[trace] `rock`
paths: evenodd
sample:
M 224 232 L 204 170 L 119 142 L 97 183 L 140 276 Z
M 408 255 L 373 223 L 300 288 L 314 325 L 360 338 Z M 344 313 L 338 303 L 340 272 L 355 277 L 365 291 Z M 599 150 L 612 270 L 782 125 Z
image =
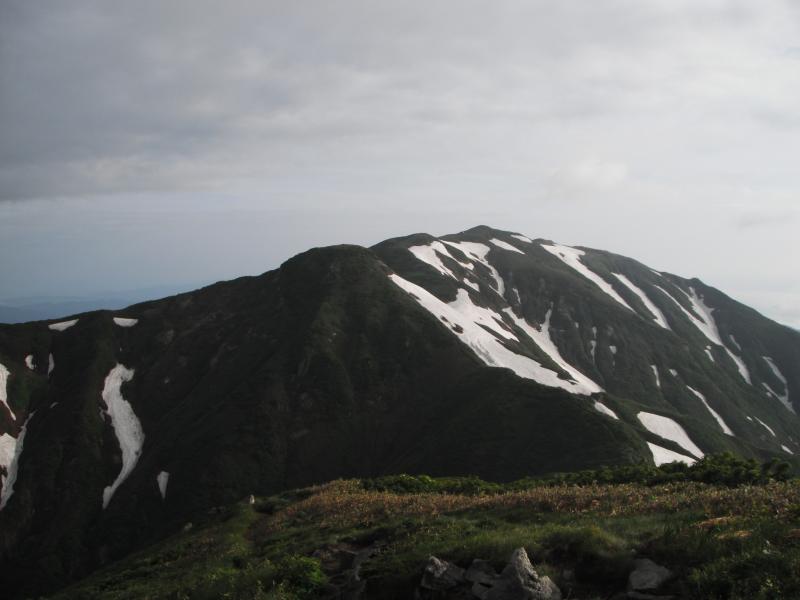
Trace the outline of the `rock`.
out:
M 518 548 L 512 553 L 509 563 L 494 584 L 485 595 L 485 600 L 561 600 L 562 596 L 560 590 L 548 576 L 539 576 L 534 569 L 524 548 Z
M 658 589 L 659 587 L 673 576 L 672 572 L 665 567 L 659 565 L 649 559 L 638 559 L 634 561 L 635 569 L 630 573 L 628 583 L 628 589 L 632 591 L 650 591 Z
M 425 568 L 420 586 L 425 589 L 436 591 L 446 590 L 465 582 L 463 569 L 446 561 L 441 560 L 434 556 L 430 556 Z
M 482 584 L 490 587 L 498 577 L 498 574 L 487 560 L 475 559 L 465 573 L 464 577 L 469 582 Z
M 671 595 L 656 595 L 638 592 L 634 591 L 629 591 L 626 596 L 627 600 L 676 600 L 676 597 Z
M 471 591 L 472 595 L 480 600 L 486 600 L 486 599 L 491 588 L 490 586 L 477 582 L 474 582 Z

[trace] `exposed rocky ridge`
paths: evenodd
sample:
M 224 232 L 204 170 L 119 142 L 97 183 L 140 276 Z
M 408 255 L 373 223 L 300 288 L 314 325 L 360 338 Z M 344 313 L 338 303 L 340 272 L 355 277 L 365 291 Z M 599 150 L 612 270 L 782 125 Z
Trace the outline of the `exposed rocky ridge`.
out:
M 728 450 L 762 458 L 800 452 L 795 390 L 800 390 L 800 336 L 698 281 L 657 273 L 630 259 L 584 248 L 579 260 L 615 292 L 611 295 L 552 252 L 553 244 L 483 227 L 439 239 L 424 234 L 383 242 L 370 250 L 353 246 L 314 249 L 289 260 L 277 270 L 114 312 L 96 311 L 59 320 L 0 327 L 0 362 L 9 372 L 0 409 L 5 507 L 0 512 L 0 587 L 31 591 L 56 586 L 180 526 L 193 514 L 254 492 L 263 494 L 343 476 L 372 476 L 388 473 L 474 474 L 497 481 L 554 471 L 654 460 L 657 451 L 693 458 L 686 446 L 648 430 L 639 415 L 643 412 L 672 419 L 701 452 Z M 104 509 L 103 492 L 122 472 L 120 444 L 102 396 L 105 378 L 119 364 L 134 373 L 119 389 L 141 425 L 144 437 L 141 454 Z M 549 372 L 547 382 L 492 367 L 463 340 L 465 327 L 532 373 Z M 398 281 L 417 286 L 466 322 L 446 323 Z M 718 345 L 697 327 L 697 298 L 712 309 Z M 662 313 L 669 330 L 658 324 L 647 303 L 615 274 L 625 277 Z M 16 459 L 12 495 L 9 483 L 18 438 L 27 422 L 24 450 Z M 157 477 L 164 471 L 170 473 L 163 497 Z M 138 320 L 122 326 L 113 317 Z

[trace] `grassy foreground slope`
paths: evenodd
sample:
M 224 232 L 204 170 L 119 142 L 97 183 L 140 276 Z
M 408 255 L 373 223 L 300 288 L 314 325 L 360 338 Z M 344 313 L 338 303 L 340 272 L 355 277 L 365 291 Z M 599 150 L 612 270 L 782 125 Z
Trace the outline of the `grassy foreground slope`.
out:
M 360 563 L 358 574 L 366 583 L 362 598 L 412 598 L 429 554 L 466 566 L 475 558 L 484 558 L 501 568 L 513 549 L 524 545 L 538 571 L 552 577 L 568 598 L 607 598 L 623 590 L 634 559 L 644 556 L 670 568 L 676 575 L 665 591 L 683 598 L 800 598 L 800 481 L 787 479 L 774 465 L 762 470 L 744 463 L 724 466 L 725 475 L 703 463 L 691 470 L 674 467 L 634 471 L 595 471 L 547 481 L 523 481 L 501 485 L 470 478 L 387 477 L 376 480 L 343 480 L 220 508 L 168 539 L 103 570 L 56 596 L 61 599 L 222 598 L 332 598 L 353 586 L 353 562 Z M 627 477 L 640 483 L 597 483 Z

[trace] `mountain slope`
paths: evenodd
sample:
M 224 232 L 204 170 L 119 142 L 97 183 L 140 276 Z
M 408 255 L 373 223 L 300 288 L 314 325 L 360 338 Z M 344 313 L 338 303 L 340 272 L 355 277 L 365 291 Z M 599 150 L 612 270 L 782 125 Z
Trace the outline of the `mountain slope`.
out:
M 389 240 L 370 249 L 348 246 L 314 249 L 290 259 L 277 270 L 113 312 L 95 311 L 49 323 L 39 322 L 0 327 L 0 471 L 3 487 L 0 514 L 0 586 L 14 593 L 36 593 L 56 587 L 180 527 L 193 516 L 251 493 L 265 494 L 340 477 L 366 477 L 389 473 L 473 474 L 501 481 L 548 472 L 682 457 L 689 462 L 704 453 L 730 449 L 746 456 L 791 458 L 800 437 L 793 390 L 800 389 L 800 336 L 697 281 L 656 273 L 633 260 L 600 251 L 571 248 L 483 227 L 438 239 L 425 235 Z

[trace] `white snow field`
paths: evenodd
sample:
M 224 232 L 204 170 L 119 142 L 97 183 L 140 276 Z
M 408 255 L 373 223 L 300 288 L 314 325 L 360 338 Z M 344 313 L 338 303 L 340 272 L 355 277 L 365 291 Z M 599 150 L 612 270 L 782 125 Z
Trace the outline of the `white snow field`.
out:
M 549 252 L 560 259 L 567 265 L 572 268 L 584 277 L 597 285 L 604 293 L 629 310 L 635 312 L 627 303 L 613 288 L 610 284 L 583 264 L 579 258 L 586 253 L 579 249 L 557 244 L 549 245 L 542 244 L 542 248 Z
M 716 345 L 722 347 L 734 362 L 742 378 L 750 385 L 751 381 L 749 371 L 741 358 L 730 350 L 722 341 L 719 331 L 712 313 L 714 309 L 706 305 L 703 298 L 697 295 L 694 288 L 690 287 L 690 294 L 680 290 L 687 298 L 690 302 L 693 310 L 698 316 L 687 310 L 671 295 L 666 290 L 659 286 L 654 286 L 674 302 L 676 306 L 680 309 L 695 326 L 703 334 Z
M 612 273 L 618 280 L 640 298 L 640 299 L 647 309 L 651 314 L 657 325 L 665 329 L 670 329 L 668 323 L 664 314 L 649 298 L 642 289 L 641 289 L 632 282 L 624 275 L 616 273 Z
M 533 327 L 523 318 L 517 317 L 511 308 L 506 308 L 503 312 L 511 318 L 515 325 L 524 331 L 529 338 L 561 368 L 569 374 L 575 383 L 583 388 L 585 395 L 605 391 L 600 386 L 569 363 L 561 356 L 560 352 L 550 336 L 550 321 L 552 313 L 552 308 L 547 311 L 544 323 L 537 329 Z
M 0 436 L 0 468 L 4 468 L 8 474 L 11 465 L 14 460 L 18 440 L 9 434 L 5 433 Z M 0 475 L 0 497 L 5 493 L 7 476 L 5 475 Z
M 4 405 L 10 414 L 13 420 L 16 421 L 16 416 L 8 403 L 7 388 L 8 378 L 10 374 L 9 370 L 2 364 L 0 364 L 0 404 Z
M 654 462 L 656 466 L 673 462 L 681 462 L 690 465 L 695 463 L 696 459 L 675 452 L 652 443 L 648 442 L 647 444 L 652 454 Z
M 62 332 L 77 324 L 78 320 L 79 319 L 70 320 L 51 324 L 47 326 L 50 330 Z
M 126 328 L 132 327 L 138 323 L 138 319 L 134 318 L 113 317 L 113 320 L 115 324 L 121 327 Z
M 488 240 L 494 245 L 502 249 L 513 252 L 519 253 L 524 255 L 524 252 L 520 250 L 512 245 L 504 241 L 494 238 Z
M 19 461 L 23 451 L 24 442 L 30 421 L 36 411 L 30 413 L 21 428 L 18 438 L 14 439 L 13 450 L 13 455 L 9 461 L 7 456 L 8 448 L 4 450 L 0 447 L 0 464 L 5 464 L 7 472 L 7 476 L 2 478 L 2 492 L 0 492 L 0 510 L 3 510 L 14 491 L 14 486 L 16 482 L 19 466 Z M 0 446 L 4 443 L 0 440 Z M 4 434 L 3 439 L 8 435 Z
M 655 414 L 646 412 L 638 412 L 637 417 L 644 427 L 649 431 L 665 439 L 675 442 L 694 456 L 701 459 L 705 455 L 694 443 L 689 437 L 685 430 L 677 422 L 670 418 Z
M 609 408 L 600 402 L 595 400 L 594 407 L 597 411 L 614 419 L 619 420 L 618 416 Z
M 409 251 L 418 259 L 434 268 L 442 274 L 458 280 L 457 276 L 449 269 L 445 266 L 439 255 L 440 254 L 449 257 L 455 261 L 455 259 L 441 242 L 437 240 L 428 245 L 421 245 L 409 247 Z
M 486 258 L 486 256 L 490 250 L 489 246 L 479 243 L 462 241 L 454 242 L 445 240 L 444 243 L 461 251 L 468 259 L 476 261 L 484 265 L 490 272 L 496 284 L 495 289 L 500 296 L 504 296 L 505 292 L 505 285 L 503 280 L 498 271 L 489 262 Z
M 506 339 L 519 341 L 515 335 L 500 325 L 502 315 L 485 308 L 474 305 L 465 290 L 460 290 L 457 300 L 450 304 L 443 302 L 423 288 L 404 279 L 396 274 L 390 274 L 389 278 L 399 287 L 411 295 L 419 304 L 444 323 L 487 365 L 508 368 L 520 376 L 551 387 L 558 387 L 577 394 L 588 394 L 593 393 L 579 382 L 561 379 L 556 372 L 543 366 L 533 359 L 516 353 L 504 346 L 493 332 Z M 485 324 L 491 331 L 480 325 Z
M 160 471 L 156 478 L 159 490 L 162 500 L 165 499 L 168 482 L 170 474 L 165 471 Z
M 770 368 L 775 376 L 782 382 L 784 389 L 784 394 L 778 394 L 768 386 L 764 384 L 771 393 L 789 410 L 794 413 L 796 412 L 789 399 L 789 389 L 787 380 L 771 357 L 767 356 L 763 356 L 762 358 Z
M 656 386 L 661 389 L 661 384 L 659 372 L 657 367 L 654 363 L 651 367 L 652 370 L 655 378 Z
M 118 363 L 109 373 L 105 380 L 104 387 L 101 395 L 107 408 L 106 413 L 110 417 L 112 426 L 119 443 L 122 454 L 122 468 L 112 485 L 105 488 L 103 492 L 103 509 L 107 507 L 116 490 L 130 474 L 137 464 L 145 437 L 140 423 L 129 402 L 124 399 L 121 393 L 122 384 L 131 381 L 135 372 Z
M 35 370 L 35 366 L 36 367 L 33 355 L 30 354 L 25 357 L 25 363 L 26 365 L 29 370 Z
M 697 390 L 687 385 L 687 389 L 700 399 L 705 407 L 718 423 L 725 434 L 732 436 L 734 435 L 731 429 L 727 425 L 719 414 L 708 404 L 707 400 L 703 394 Z

